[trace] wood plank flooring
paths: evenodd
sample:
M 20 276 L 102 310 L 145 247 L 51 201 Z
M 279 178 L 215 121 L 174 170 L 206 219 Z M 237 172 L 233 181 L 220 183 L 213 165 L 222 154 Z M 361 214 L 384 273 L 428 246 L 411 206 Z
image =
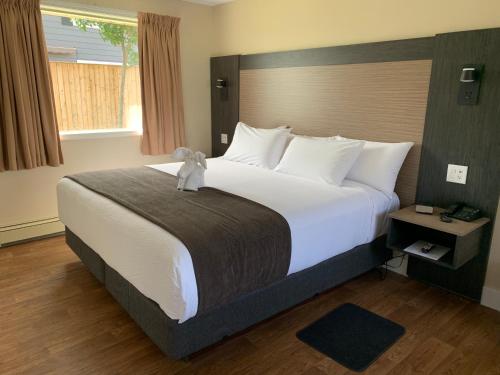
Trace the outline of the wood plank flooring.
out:
M 485 375 L 500 374 L 500 313 L 442 291 L 392 273 L 383 281 L 379 280 L 377 272 L 370 272 L 193 356 L 188 361 L 173 361 L 164 356 L 88 271 L 65 244 L 63 236 L 0 249 L 0 374 L 224 374 L 302 374 L 313 375 L 336 374 L 352 374 L 347 369 L 295 339 L 295 332 L 342 303 L 352 302 L 404 325 L 408 331 L 403 337 L 363 374 L 470 374 Z

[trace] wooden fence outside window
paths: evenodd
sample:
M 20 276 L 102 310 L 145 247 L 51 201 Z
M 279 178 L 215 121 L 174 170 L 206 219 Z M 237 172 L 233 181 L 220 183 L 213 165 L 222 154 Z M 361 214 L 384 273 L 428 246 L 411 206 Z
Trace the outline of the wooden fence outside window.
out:
M 60 131 L 77 130 L 107 129 L 118 128 L 118 119 L 120 86 L 121 66 L 117 65 L 88 64 L 61 62 L 50 62 L 50 66 L 54 91 L 56 113 Z M 139 70 L 139 66 L 127 67 L 124 94 L 123 128 L 141 128 L 141 100 Z

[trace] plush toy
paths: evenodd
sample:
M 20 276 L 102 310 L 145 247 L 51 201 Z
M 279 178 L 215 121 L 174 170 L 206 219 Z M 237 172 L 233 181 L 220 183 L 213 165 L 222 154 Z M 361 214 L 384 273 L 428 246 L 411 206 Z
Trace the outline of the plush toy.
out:
M 198 188 L 204 186 L 204 173 L 207 168 L 206 160 L 205 159 L 206 155 L 203 153 L 198 151 L 194 153 L 192 150 L 181 146 L 174 151 L 173 156 L 174 160 L 184 161 L 184 163 L 179 170 L 177 174 L 178 180 L 178 184 L 177 188 L 180 190 L 198 191 Z

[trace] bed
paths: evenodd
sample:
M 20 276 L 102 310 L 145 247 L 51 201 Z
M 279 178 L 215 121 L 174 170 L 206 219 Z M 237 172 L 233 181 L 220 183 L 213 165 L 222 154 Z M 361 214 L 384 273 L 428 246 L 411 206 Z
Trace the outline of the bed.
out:
M 184 244 L 167 231 L 115 202 L 98 194 L 67 178 L 62 179 L 58 185 L 59 216 L 65 225 L 68 244 L 152 340 L 168 355 L 174 358 L 184 357 L 309 298 L 384 263 L 391 255 L 385 247 L 385 233 L 389 213 L 400 206 L 396 193 L 388 194 L 354 181 L 345 180 L 341 186 L 322 184 L 302 178 L 219 158 L 207 159 L 206 185 L 255 201 L 281 214 L 289 224 L 292 241 L 290 263 L 286 278 L 203 313 L 198 313 L 197 282 L 190 253 Z M 159 172 L 175 175 L 180 167 L 179 162 L 149 166 Z
M 58 186 L 59 215 L 65 225 L 68 244 L 151 339 L 170 357 L 181 358 L 217 342 L 229 336 L 383 264 L 393 255 L 384 245 L 388 212 L 413 204 L 415 200 L 432 62 L 432 39 L 418 39 L 410 42 L 389 42 L 391 53 L 387 54 L 387 43 L 325 48 L 284 53 L 217 57 L 211 59 L 212 146 L 214 155 L 226 157 L 235 140 L 238 120 L 260 129 L 293 128 L 293 134 L 318 137 L 341 135 L 350 139 L 393 143 L 412 142 L 413 146 L 396 169 L 387 166 L 395 161 L 378 153 L 367 158 L 368 167 L 354 178 L 346 178 L 340 186 L 321 184 L 298 177 L 273 171 L 274 165 L 266 169 L 218 158 L 208 159 L 207 185 L 260 204 L 284 218 L 288 224 L 291 238 L 289 264 L 281 279 L 250 292 L 241 294 L 208 310 L 199 309 L 200 297 L 198 282 L 191 251 L 175 236 L 139 215 L 67 178 L 62 179 Z M 377 179 L 388 172 L 394 176 L 389 190 L 366 181 L 364 174 L 373 175 Z M 158 173 L 175 174 L 179 168 L 178 163 L 149 166 Z M 226 89 L 219 89 L 215 84 L 220 77 L 228 78 Z M 224 135 L 230 138 L 227 144 L 220 142 Z M 381 165 L 371 169 L 372 160 Z M 326 155 L 313 149 L 311 154 Z M 277 153 L 284 158 L 286 151 Z

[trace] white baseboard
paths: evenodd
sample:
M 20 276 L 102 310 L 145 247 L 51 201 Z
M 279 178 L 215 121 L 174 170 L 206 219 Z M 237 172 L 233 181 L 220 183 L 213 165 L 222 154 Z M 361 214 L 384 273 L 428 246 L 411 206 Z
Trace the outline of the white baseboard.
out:
M 482 305 L 489 307 L 498 311 L 500 311 L 500 290 L 495 289 L 487 287 L 483 287 L 481 302 Z
M 43 237 L 64 232 L 64 225 L 60 222 L 58 218 L 52 218 L 2 227 L 0 227 L 0 247 L 7 246 L 19 242 L 25 241 L 34 238 Z

